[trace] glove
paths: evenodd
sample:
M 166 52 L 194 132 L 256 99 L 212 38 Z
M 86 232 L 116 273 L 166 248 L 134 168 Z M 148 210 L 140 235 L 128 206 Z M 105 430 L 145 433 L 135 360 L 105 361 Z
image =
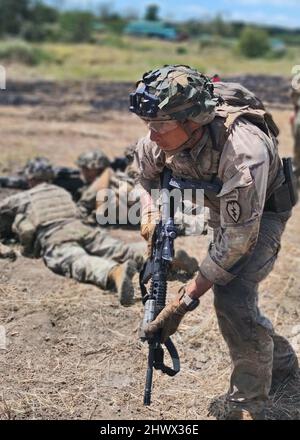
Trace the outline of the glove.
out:
M 161 343 L 163 343 L 172 335 L 176 332 L 180 323 L 184 316 L 188 311 L 188 309 L 185 303 L 181 301 L 181 300 L 185 293 L 180 292 L 177 296 L 175 300 L 168 304 L 159 314 L 154 321 L 150 323 L 143 329 L 145 334 L 148 339 L 154 336 L 154 334 L 161 330 Z
M 150 195 L 146 190 L 142 190 L 140 194 L 141 208 L 141 236 L 148 242 L 147 253 L 149 258 L 152 253 L 153 239 L 157 222 L 159 218 L 159 211 L 154 204 Z
M 147 253 L 148 257 L 151 257 L 152 253 L 153 246 L 153 242 L 156 226 L 156 222 L 158 219 L 158 214 L 156 210 L 149 210 L 146 214 L 142 214 L 141 229 L 141 235 L 147 242 Z
M 149 258 L 152 254 L 153 242 L 156 225 L 151 223 L 141 224 L 141 235 L 147 242 L 147 255 Z

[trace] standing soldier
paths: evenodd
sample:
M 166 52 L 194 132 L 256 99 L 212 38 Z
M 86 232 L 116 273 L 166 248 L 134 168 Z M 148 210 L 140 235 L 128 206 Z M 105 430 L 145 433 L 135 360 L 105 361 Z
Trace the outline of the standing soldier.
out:
M 212 287 L 214 292 L 214 303 L 221 333 L 228 345 L 233 367 L 227 399 L 229 410 L 227 417 L 231 419 L 263 418 L 265 406 L 271 387 L 298 371 L 298 360 L 288 341 L 276 334 L 270 321 L 264 317 L 258 307 L 258 285 L 271 271 L 280 248 L 280 240 L 292 208 L 292 195 L 284 183 L 291 176 L 285 176 L 277 148 L 278 129 L 260 101 L 250 92 L 239 84 L 212 83 L 206 76 L 186 66 L 175 65 L 162 68 L 145 74 L 130 97 L 130 110 L 142 118 L 149 128 L 149 135 L 139 142 L 136 156 L 143 193 L 142 198 L 143 224 L 140 232 L 148 240 L 152 239 L 154 227 L 153 217 L 157 217 L 156 208 L 151 197 L 151 189 L 156 188 L 160 174 L 165 166 L 172 170 L 173 178 L 178 181 L 198 180 L 200 184 L 215 183 L 221 188 L 215 196 L 205 194 L 205 203 L 210 209 L 214 238 L 202 263 L 197 277 L 185 286 L 185 291 L 165 307 L 155 320 L 143 329 L 149 338 L 160 329 L 162 342 L 176 331 L 185 313 L 195 308 L 201 296 Z

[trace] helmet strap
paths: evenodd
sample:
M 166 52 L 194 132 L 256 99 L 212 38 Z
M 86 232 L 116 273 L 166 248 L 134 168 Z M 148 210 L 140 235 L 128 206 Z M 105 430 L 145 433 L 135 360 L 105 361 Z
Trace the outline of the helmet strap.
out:
M 195 131 L 199 129 L 197 126 L 192 129 L 190 123 L 189 125 L 189 120 L 186 120 L 181 123 L 182 128 L 185 132 L 189 139 L 192 136 Z

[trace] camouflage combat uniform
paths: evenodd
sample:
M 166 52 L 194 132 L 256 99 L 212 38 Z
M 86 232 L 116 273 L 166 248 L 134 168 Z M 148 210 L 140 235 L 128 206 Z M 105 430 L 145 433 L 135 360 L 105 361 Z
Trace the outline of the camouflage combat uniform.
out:
M 297 91 L 293 89 L 291 96 L 295 111 L 292 127 L 294 139 L 294 162 L 295 172 L 298 178 L 299 181 L 300 177 L 300 91 Z
M 140 195 L 138 190 L 136 187 L 136 178 L 137 174 L 133 164 L 129 164 L 124 171 L 114 171 L 111 169 L 106 170 L 105 175 L 102 179 L 106 179 L 106 184 L 107 192 L 102 194 L 101 200 L 98 196 L 96 204 L 97 210 L 97 218 L 99 222 L 107 217 L 107 208 L 108 204 L 106 200 L 109 200 L 109 203 L 113 204 L 116 214 L 116 224 L 121 225 L 132 226 L 134 227 L 139 225 L 140 215 Z M 130 210 L 133 206 L 135 215 L 132 219 L 130 215 Z M 105 194 L 107 194 L 107 199 L 105 198 Z
M 123 207 L 125 213 L 135 204 L 139 202 L 138 194 L 136 194 L 134 189 L 135 183 L 135 173 L 132 166 L 134 146 L 126 148 L 125 155 L 129 163 L 124 171 L 115 171 L 109 167 L 109 161 L 103 153 L 97 150 L 97 158 L 94 152 L 88 152 L 81 155 L 77 161 L 77 165 L 81 168 L 84 166 L 101 170 L 98 177 L 90 185 L 86 184 L 81 191 L 81 196 L 78 205 L 83 218 L 90 223 L 96 223 L 96 209 L 97 211 L 97 217 L 101 223 L 101 218 L 106 219 L 107 213 L 107 201 L 106 197 L 109 196 L 109 200 L 110 208 L 115 210 L 116 214 L 116 224 L 119 224 L 120 210 Z M 126 225 L 130 224 L 126 215 L 125 220 L 123 215 L 123 221 L 126 220 Z M 102 190 L 101 198 L 98 196 Z
M 110 166 L 110 162 L 107 156 L 99 149 L 97 150 L 92 150 L 81 154 L 78 158 L 76 162 L 77 166 L 82 170 L 85 168 L 89 169 L 96 170 L 98 177 L 90 184 L 86 183 L 81 189 L 81 193 L 80 198 L 77 204 L 80 211 L 81 215 L 85 222 L 92 224 L 96 223 L 95 211 L 96 209 L 96 199 L 98 191 L 104 187 L 106 189 L 106 184 L 105 177 L 103 181 L 103 174 L 105 175 Z
M 203 276 L 214 284 L 215 307 L 220 329 L 224 338 L 228 345 L 233 365 L 228 399 L 233 402 L 251 402 L 268 399 L 272 380 L 279 379 L 296 370 L 298 366 L 297 358 L 290 344 L 283 338 L 276 334 L 270 321 L 262 315 L 258 307 L 258 284 L 271 272 L 279 251 L 281 236 L 291 212 L 276 213 L 265 209 L 265 203 L 269 197 L 284 181 L 281 163 L 278 155 L 276 138 L 272 131 L 274 127 L 269 115 L 261 108 L 251 109 L 247 106 L 239 108 L 229 106 L 225 102 L 218 104 L 213 112 L 203 110 L 205 119 L 200 135 L 196 129 L 188 141 L 177 150 L 168 153 L 163 151 L 147 136 L 138 142 L 136 160 L 140 176 L 139 180 L 144 190 L 148 192 L 153 188 L 157 188 L 159 175 L 165 166 L 171 169 L 175 177 L 211 182 L 215 178 L 222 182 L 222 188 L 215 198 L 205 198 L 205 203 L 210 209 L 210 225 L 214 230 L 214 239 L 210 246 L 206 256 L 200 265 L 200 271 Z M 168 90 L 166 81 L 165 70 L 161 69 L 161 78 L 158 71 L 147 74 L 151 84 L 147 90 L 167 90 L 174 94 L 175 80 Z M 216 92 L 227 85 L 218 82 L 215 88 Z M 179 90 L 186 78 L 181 74 Z M 197 104 L 205 102 L 198 98 Z M 184 104 L 178 103 L 181 111 Z M 168 103 L 168 98 L 161 105 Z M 164 117 L 168 119 L 167 110 Z
M 72 200 L 70 194 L 61 188 L 47 183 L 41 183 L 34 188 L 7 198 L 0 203 L 0 237 L 4 237 L 12 231 L 17 235 L 24 249 L 25 254 L 37 257 L 42 255 L 46 265 L 56 273 L 74 278 L 79 281 L 92 283 L 104 289 L 109 288 L 108 275 L 112 268 L 130 259 L 138 261 L 141 257 L 137 254 L 127 245 L 113 238 L 105 231 L 83 224 L 81 220 L 76 218 L 78 211 L 76 205 Z

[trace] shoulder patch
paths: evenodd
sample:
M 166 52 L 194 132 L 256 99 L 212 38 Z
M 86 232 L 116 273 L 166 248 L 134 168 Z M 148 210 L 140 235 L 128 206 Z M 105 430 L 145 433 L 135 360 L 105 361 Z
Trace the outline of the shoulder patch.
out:
M 236 201 L 229 201 L 228 203 L 227 201 L 226 209 L 229 215 L 234 221 L 236 223 L 238 222 L 241 216 L 241 208 L 240 204 Z

